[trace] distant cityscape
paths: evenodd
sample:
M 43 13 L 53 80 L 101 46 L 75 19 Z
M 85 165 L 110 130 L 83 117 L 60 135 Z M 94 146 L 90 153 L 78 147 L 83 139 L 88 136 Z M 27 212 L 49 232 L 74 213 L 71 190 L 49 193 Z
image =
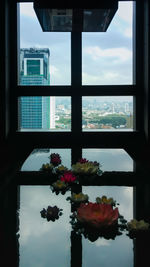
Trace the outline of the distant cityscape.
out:
M 104 129 L 108 130 L 115 129 L 133 129 L 133 101 L 131 100 L 125 101 L 124 102 L 123 97 L 118 97 L 118 99 L 114 101 L 113 100 L 109 100 L 109 97 L 107 97 L 103 100 L 99 101 L 100 97 L 96 97 L 90 100 L 90 102 L 86 100 L 85 101 L 83 97 L 82 119 L 82 125 L 83 129 Z
M 53 97 L 31 96 L 29 97 L 20 97 L 18 105 L 19 111 L 19 130 L 71 130 L 71 97 Z M 128 100 L 123 97 L 83 97 L 82 108 L 82 126 L 83 130 L 97 130 L 126 129 L 133 130 L 133 101 L 131 96 Z M 50 52 L 48 48 L 42 49 L 29 48 L 29 49 L 24 48 L 20 50 L 20 85 L 50 85 L 50 74 L 49 70 L 50 62 Z

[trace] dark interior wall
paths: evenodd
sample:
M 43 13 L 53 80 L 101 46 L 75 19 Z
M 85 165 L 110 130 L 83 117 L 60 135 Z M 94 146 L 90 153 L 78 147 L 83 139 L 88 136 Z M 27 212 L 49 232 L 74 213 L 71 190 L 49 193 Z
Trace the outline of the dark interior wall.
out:
M 150 146 L 150 92 L 149 94 L 150 88 L 149 89 L 150 83 L 150 74 L 149 76 L 150 68 L 150 50 L 149 52 L 150 46 L 150 19 L 149 15 L 150 4 L 148 0 L 144 1 L 144 30 L 143 28 L 144 36 L 143 40 L 144 42 L 144 52 L 143 63 L 144 81 L 144 127 L 146 138 Z
M 5 137 L 5 100 L 5 86 L 6 88 L 5 81 L 5 69 L 6 65 L 5 56 L 5 19 L 5 2 L 4 0 L 1 4 L 0 15 L 0 32 L 1 36 L 0 49 L 1 53 L 0 60 L 0 143 L 2 143 L 4 141 Z

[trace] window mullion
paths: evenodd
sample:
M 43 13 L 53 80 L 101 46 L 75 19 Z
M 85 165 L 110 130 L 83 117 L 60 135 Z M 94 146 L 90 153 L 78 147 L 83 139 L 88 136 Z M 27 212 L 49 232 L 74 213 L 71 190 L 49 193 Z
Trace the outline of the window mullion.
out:
M 80 134 L 82 130 L 82 99 L 81 93 L 82 73 L 82 66 L 81 68 L 82 60 L 82 45 L 81 43 L 82 33 L 76 31 L 71 33 L 71 75 L 72 91 L 73 89 L 72 96 L 72 130 L 73 134 Z

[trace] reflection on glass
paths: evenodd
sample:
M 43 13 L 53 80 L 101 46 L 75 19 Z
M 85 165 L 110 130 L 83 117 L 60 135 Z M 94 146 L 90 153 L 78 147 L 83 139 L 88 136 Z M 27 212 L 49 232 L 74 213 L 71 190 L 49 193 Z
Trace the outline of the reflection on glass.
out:
M 109 96 L 105 97 L 83 97 L 82 100 L 82 127 L 83 131 L 133 131 L 133 97 L 131 96 L 118 96 L 114 97 Z
M 49 157 L 51 153 L 56 153 L 60 154 L 62 162 L 63 165 L 69 169 L 71 168 L 71 149 L 34 149 L 33 151 L 26 160 L 22 166 L 21 171 L 39 171 L 43 164 L 50 163 L 50 159 Z
M 19 254 L 20 256 L 19 267 L 36 266 L 53 266 L 70 267 L 70 233 L 71 227 L 69 223 L 70 208 L 70 204 L 66 200 L 66 196 L 70 196 L 67 192 L 65 196 L 59 195 L 59 197 L 52 193 L 49 186 L 20 186 L 20 207 L 19 212 L 19 240 Z M 40 211 L 45 208 L 50 204 L 52 206 L 56 206 L 63 209 L 63 215 L 59 219 L 54 222 L 51 221 L 49 222 L 42 218 L 41 219 Z
M 83 149 L 82 152 L 82 157 L 92 161 L 96 161 L 98 162 L 102 165 L 101 167 L 102 171 L 133 171 L 133 161 L 129 155 L 122 149 Z
M 94 243 L 84 238 L 82 239 L 83 255 L 82 267 L 87 267 L 96 266 L 94 267 L 103 266 L 108 267 L 113 266 L 120 267 L 120 263 L 124 267 L 129 267 L 133 266 L 133 241 L 128 238 L 124 232 L 122 235 L 116 237 L 115 240 L 109 240 L 102 238 L 97 239 Z M 125 219 L 129 220 L 133 218 L 133 188 L 126 187 L 108 186 L 94 187 L 90 186 L 86 187 L 84 185 L 83 190 L 83 194 L 88 194 L 91 201 L 94 202 L 96 197 L 104 195 L 108 197 L 113 197 L 120 205 L 118 206 L 119 212 Z
M 70 33 L 60 33 L 50 32 L 52 33 L 43 32 L 36 16 L 35 12 L 33 8 L 33 3 L 20 3 L 20 63 L 19 78 L 20 76 L 19 84 L 22 85 L 71 85 L 71 56 L 70 37 Z
M 18 127 L 20 131 L 71 131 L 71 97 L 51 97 L 35 96 L 33 97 L 20 97 L 18 100 L 18 112 L 19 116 L 18 121 Z
M 83 33 L 82 36 L 82 72 L 82 85 L 112 85 L 131 84 L 133 83 L 132 78 L 132 21 L 133 17 L 132 10 L 132 2 L 119 2 L 119 7 L 113 19 L 108 28 L 107 32 L 95 33 Z

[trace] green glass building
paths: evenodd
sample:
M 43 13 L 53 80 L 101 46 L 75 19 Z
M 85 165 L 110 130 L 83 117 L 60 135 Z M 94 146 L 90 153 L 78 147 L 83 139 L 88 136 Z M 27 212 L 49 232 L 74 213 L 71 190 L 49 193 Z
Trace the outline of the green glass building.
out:
M 20 84 L 30 86 L 35 85 L 39 86 L 40 85 L 50 85 L 49 66 L 49 61 L 50 53 L 49 49 L 35 49 L 31 48 L 29 49 L 20 49 Z M 26 129 L 50 129 L 50 97 L 35 96 L 31 97 L 21 97 L 19 100 L 19 130 Z

